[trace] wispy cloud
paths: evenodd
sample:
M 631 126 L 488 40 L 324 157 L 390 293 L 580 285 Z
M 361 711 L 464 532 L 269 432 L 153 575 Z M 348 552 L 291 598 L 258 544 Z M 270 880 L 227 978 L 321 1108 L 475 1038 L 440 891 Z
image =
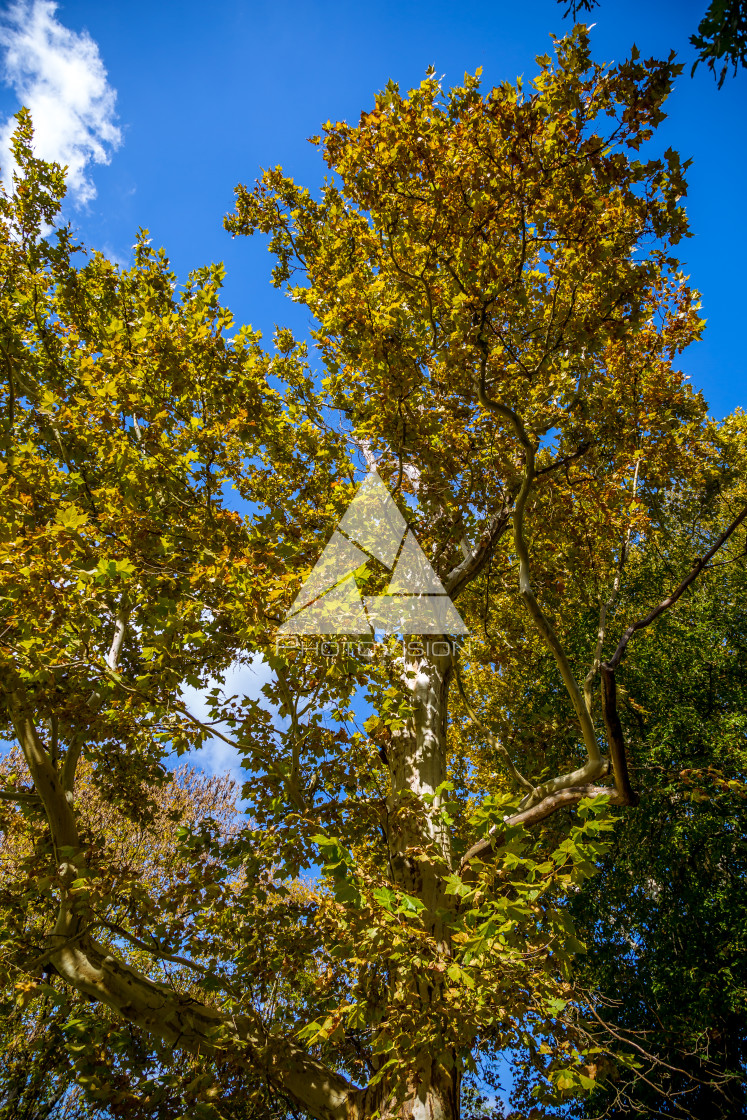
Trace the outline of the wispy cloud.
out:
M 3 81 L 14 89 L 21 103 L 30 110 L 35 130 L 35 153 L 38 157 L 68 165 L 68 190 L 77 204 L 84 204 L 96 196 L 96 189 L 87 169 L 91 163 L 109 163 L 111 151 L 121 144 L 121 131 L 116 124 L 115 102 L 117 93 L 109 84 L 98 46 L 86 31 L 77 33 L 65 27 L 56 17 L 57 3 L 53 0 L 15 0 L 0 17 L 0 45 Z M 0 164 L 5 182 L 11 182 L 12 164 L 8 143 L 15 124 L 12 118 L 0 125 Z

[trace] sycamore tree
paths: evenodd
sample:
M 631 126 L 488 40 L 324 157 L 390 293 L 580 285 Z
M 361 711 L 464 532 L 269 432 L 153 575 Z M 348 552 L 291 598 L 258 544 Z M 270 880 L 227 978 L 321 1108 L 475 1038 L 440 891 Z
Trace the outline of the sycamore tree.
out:
M 24 1005 L 46 985 L 64 1002 L 73 992 L 103 1006 L 123 1053 L 134 1031 L 153 1115 L 457 1118 L 471 1072 L 509 1053 L 522 1068 L 528 1100 L 516 1115 L 541 1116 L 637 1062 L 595 1018 L 594 996 L 574 983 L 573 956 L 581 951 L 567 903 L 598 866 L 619 813 L 636 813 L 615 676 L 714 557 L 735 549 L 747 508 L 738 483 L 723 497 L 716 431 L 676 362 L 704 324 L 672 249 L 686 234 L 684 167 L 675 152 L 645 156 L 679 66 L 636 57 L 610 69 L 592 62 L 584 29 L 577 29 L 540 63 L 534 83 L 481 91 L 478 76 L 447 92 L 432 73 L 406 97 L 391 83 L 357 125 L 327 124 L 321 148 L 332 175 L 314 195 L 274 168 L 251 189 L 239 187 L 230 232 L 269 235 L 277 283 L 313 314 L 320 369 L 285 328 L 268 351 L 220 305 L 221 267 L 198 269 L 180 289 L 165 257 L 140 233 L 129 270 L 81 250 L 66 227 L 51 232 L 65 188 L 61 169 L 33 158 L 29 116 L 20 113 L 13 151 L 20 171 L 2 206 L 2 529 L 0 567 L 3 737 L 21 750 L 25 769 L 5 770 L 0 798 L 32 817 L 33 851 L 7 913 L 33 912 L 27 933 L 6 938 L 2 966 Z M 469 636 L 394 634 L 322 643 L 281 639 L 284 617 L 357 491 L 366 465 L 373 465 L 469 630 Z M 166 839 L 179 873 L 157 893 L 118 873 L 89 823 L 86 790 L 140 828 L 170 829 L 159 807 L 167 760 L 204 745 L 214 735 L 233 745 L 246 772 L 244 821 L 229 834 L 211 814 L 176 825 Z M 697 559 L 666 567 L 654 563 L 662 512 L 675 494 L 686 495 L 710 534 Z M 223 687 L 228 668 L 262 664 L 267 677 L 261 701 Z M 389 576 L 372 556 L 354 574 L 363 590 L 381 593 Z M 185 701 L 184 685 L 203 691 L 211 715 L 201 720 Z

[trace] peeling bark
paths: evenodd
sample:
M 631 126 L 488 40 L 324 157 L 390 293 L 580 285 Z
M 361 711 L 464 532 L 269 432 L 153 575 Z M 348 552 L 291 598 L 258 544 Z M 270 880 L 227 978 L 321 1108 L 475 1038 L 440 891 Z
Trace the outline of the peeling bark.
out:
M 426 1058 L 417 1074 L 410 1079 L 408 1097 L 405 1103 L 394 1107 L 392 1111 L 382 1109 L 382 1120 L 459 1120 L 459 1077 L 441 1065 Z
M 441 799 L 436 790 L 447 780 L 446 737 L 449 685 L 453 666 L 451 650 L 442 656 L 426 654 L 418 641 L 410 639 L 405 645 L 408 651 L 403 668 L 403 678 L 412 708 L 412 715 L 402 730 L 394 734 L 389 756 L 391 791 L 389 799 L 390 843 L 393 870 L 400 886 L 424 902 L 426 921 L 445 955 L 450 955 L 450 939 L 436 911 L 449 907 L 450 900 L 444 895 L 444 878 L 454 865 L 450 830 L 439 814 Z M 383 1110 L 383 1117 L 402 1120 L 457 1120 L 459 1112 L 459 1076 L 425 1054 L 420 1067 L 409 1076 L 407 1101 Z M 423 1007 L 440 1004 L 442 983 L 433 982 L 419 988 L 415 996 Z
M 441 903 L 440 883 L 443 873 L 452 866 L 451 838 L 449 830 L 439 815 L 440 797 L 435 793 L 446 778 L 446 748 L 445 744 L 448 689 L 452 666 L 451 652 L 441 657 L 425 654 L 418 642 L 411 639 L 407 643 L 408 654 L 404 661 L 403 680 L 413 712 L 402 728 L 394 732 L 389 757 L 391 792 L 389 797 L 390 845 L 395 876 L 404 889 L 419 896 L 431 914 Z M 413 860 L 413 853 L 425 847 L 435 848 L 435 857 Z M 435 798 L 431 804 L 417 803 L 424 795 Z

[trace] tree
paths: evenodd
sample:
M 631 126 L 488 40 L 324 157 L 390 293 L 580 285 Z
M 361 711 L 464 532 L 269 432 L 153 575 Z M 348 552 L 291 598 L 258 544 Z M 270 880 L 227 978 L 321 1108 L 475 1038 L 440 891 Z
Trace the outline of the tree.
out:
M 317 200 L 274 168 L 252 191 L 239 187 L 232 233 L 267 232 L 278 259 L 275 280 L 312 311 L 326 378 L 315 379 L 290 331 L 278 329 L 272 354 L 219 305 L 220 267 L 197 271 L 180 294 L 165 258 L 139 236 L 133 268 L 121 271 L 96 253 L 76 268 L 71 232 L 42 237 L 63 196 L 61 172 L 32 158 L 28 117 L 21 114 L 14 152 L 23 176 L 3 205 L 3 442 L 2 637 L 5 734 L 20 745 L 33 784 L 10 782 L 2 797 L 41 806 L 47 822 L 34 891 L 48 900 L 34 951 L 12 944 L 14 966 L 32 975 L 47 960 L 66 984 L 135 1026 L 155 1046 L 199 1056 L 213 1082 L 186 1115 L 229 1116 L 236 1084 L 249 1116 L 286 1108 L 325 1120 L 374 1116 L 455 1118 L 463 1076 L 485 1057 L 514 1050 L 531 1069 L 537 1110 L 593 1086 L 630 1060 L 599 1031 L 572 983 L 571 960 L 580 949 L 566 903 L 605 851 L 609 804 L 632 805 L 614 678 L 629 645 L 681 596 L 720 548 L 731 549 L 746 512 L 711 506 L 717 538 L 686 576 L 653 570 L 626 618 L 613 614 L 633 557 L 657 534 L 655 510 L 672 488 L 697 496 L 714 461 L 714 431 L 674 361 L 703 325 L 671 249 L 686 232 L 684 167 L 671 149 L 662 160 L 639 159 L 679 67 L 634 58 L 607 72 L 591 61 L 585 32 L 579 28 L 544 59 L 530 93 L 506 84 L 482 97 L 477 76 L 445 94 L 432 74 L 406 97 L 392 83 L 357 126 L 328 125 L 323 150 L 333 175 Z M 469 647 L 442 635 L 302 647 L 277 636 L 299 587 L 357 491 L 356 470 L 366 456 L 376 467 L 472 633 Z M 85 763 L 100 795 L 133 821 L 149 821 L 165 755 L 202 745 L 212 733 L 233 743 L 246 770 L 247 822 L 229 840 L 208 820 L 173 837 L 191 877 L 151 909 L 134 900 L 114 932 L 104 918 L 110 874 L 106 854 L 86 844 L 77 774 Z M 220 687 L 227 667 L 261 658 L 272 672 L 261 703 Z M 177 957 L 196 975 L 190 989 L 163 980 L 158 963 Z M 212 717 L 199 721 L 182 699 L 183 683 L 206 690 Z M 355 576 L 376 594 L 389 576 L 372 562 Z M 154 965 L 134 967 L 119 952 L 124 942 L 149 952 Z M 537 682 L 552 664 L 555 682 L 545 705 L 536 705 Z M 572 806 L 578 816 L 557 834 L 553 815 Z M 596 729 L 605 724 L 609 758 Z
M 570 901 L 570 914 L 587 952 L 574 960 L 574 984 L 587 994 L 589 1013 L 600 1016 L 637 1065 L 573 1108 L 572 1115 L 652 1115 L 734 1117 L 744 1114 L 745 992 L 744 940 L 746 899 L 744 869 L 744 689 L 747 660 L 744 638 L 746 572 L 743 555 L 722 556 L 628 653 L 618 701 L 634 786 L 641 796 L 638 807 L 617 820 L 614 845 L 600 858 L 600 873 L 583 884 Z M 615 615 L 623 618 L 651 594 L 649 580 L 665 581 L 706 551 L 719 525 L 710 512 L 714 507 L 735 515 L 744 501 L 745 417 L 739 411 L 719 428 L 716 457 L 697 492 L 671 492 L 655 511 L 657 530 L 630 555 Z M 554 683 L 552 665 L 537 669 L 532 689 L 535 709 L 551 706 Z M 593 626 L 592 612 L 578 615 L 573 643 Z M 488 702 L 485 717 L 494 727 L 502 713 Z M 554 827 L 560 840 L 565 823 L 556 817 Z M 515 1085 L 516 1104 L 522 1103 L 521 1080 Z
M 43 940 L 50 892 L 42 876 L 48 860 L 45 820 L 40 805 L 30 798 L 17 802 L 7 798 L 0 803 L 3 836 L 3 884 L 0 894 L 3 933 L 2 982 L 2 1066 L 0 1070 L 0 1117 L 4 1120 L 34 1120 L 123 1116 L 134 1118 L 174 1117 L 201 1100 L 202 1090 L 213 1085 L 198 1057 L 154 1053 L 153 1043 L 139 1029 L 68 986 L 61 988 L 53 965 L 49 961 L 38 970 L 13 968 L 17 954 L 24 958 Z M 130 820 L 100 796 L 90 768 L 84 762 L 77 776 L 81 826 L 90 847 L 106 853 L 109 880 L 100 913 L 102 921 L 128 964 L 150 966 L 150 948 L 118 932 L 131 925 L 134 908 L 158 914 L 164 894 L 180 891 L 181 920 L 189 919 L 192 904 L 182 885 L 189 880 L 191 866 L 174 851 L 174 827 L 197 826 L 212 817 L 226 838 L 235 833 L 237 816 L 231 784 L 227 779 L 207 779 L 182 767 L 172 780 L 149 791 L 154 809 L 148 822 Z M 194 973 L 182 961 L 161 959 L 159 975 L 185 993 L 193 989 Z M 17 749 L 3 761 L 4 786 L 28 782 L 28 771 Z M 229 1093 L 227 1114 L 235 1115 Z M 28 886 L 41 887 L 40 897 Z
M 705 62 L 715 78 L 719 64 L 723 61 L 718 78 L 718 87 L 722 86 L 731 65 L 735 76 L 739 68 L 747 66 L 747 3 L 743 0 L 712 0 L 698 26 L 697 32 L 690 36 L 690 42 L 699 52 L 691 72 L 692 76 L 700 62 Z M 591 13 L 599 4 L 599 0 L 571 0 L 564 14 L 567 18 L 570 14 L 575 21 L 581 11 Z M 558 0 L 560 4 L 567 0 Z
M 645 1078 L 621 1080 L 611 1095 L 600 1094 L 578 1113 L 598 1116 L 606 1107 L 649 1115 L 659 1108 L 667 1114 L 724 1117 L 747 1116 L 744 1075 L 747 1046 L 745 1003 L 745 931 L 747 927 L 745 785 L 745 725 L 747 672 L 745 563 L 738 557 L 723 559 L 667 617 L 628 663 L 621 713 L 635 774 L 657 776 L 642 791 L 640 810 L 618 822 L 615 846 L 602 859 L 601 873 L 574 898 L 571 910 L 589 955 L 577 960 L 585 984 L 604 993 L 598 1009 L 619 1031 L 645 1032 L 645 1048 L 665 1060 L 665 1067 L 645 1061 Z M 649 565 L 675 569 L 703 543 L 711 526 L 700 511 L 674 497 L 663 525 L 666 547 Z M 745 417 L 739 412 L 721 427 L 719 485 L 734 491 L 731 501 L 737 509 L 745 476 Z M 649 563 L 641 568 L 640 579 L 648 578 Z M 641 594 L 634 581 L 627 595 Z

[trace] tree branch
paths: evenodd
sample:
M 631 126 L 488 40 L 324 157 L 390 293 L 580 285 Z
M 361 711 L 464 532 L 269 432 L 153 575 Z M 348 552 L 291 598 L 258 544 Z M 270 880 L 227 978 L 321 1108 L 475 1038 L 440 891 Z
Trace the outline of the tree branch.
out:
M 123 598 L 115 619 L 115 631 L 109 652 L 106 657 L 106 661 L 108 668 L 117 673 L 119 664 L 120 656 L 122 647 L 127 630 L 127 625 L 131 612 Z
M 0 790 L 0 800 L 10 801 L 22 803 L 36 803 L 41 804 L 39 796 L 35 791 L 20 791 Z
M 495 825 L 490 835 L 478 841 L 469 848 L 460 862 L 459 873 L 462 877 L 472 863 L 491 855 L 503 836 L 503 830 L 519 825 L 532 827 L 561 809 L 570 807 L 589 797 L 608 796 L 612 804 L 622 804 L 619 794 L 613 788 L 601 785 L 586 784 L 561 790 L 546 797 L 538 803 L 526 809 L 522 809 L 513 815 L 504 819 L 502 829 Z
M 63 763 L 61 779 L 64 790 L 72 795 L 74 787 L 77 765 L 81 754 L 83 743 L 83 738 L 82 734 L 78 733 L 69 745 Z
M 535 477 L 539 477 L 566 466 L 582 457 L 591 446 L 591 442 L 587 441 L 582 443 L 576 451 L 555 461 L 544 467 L 535 470 Z
M 130 617 L 131 611 L 127 604 L 125 595 L 123 597 L 115 618 L 115 630 L 110 648 L 105 659 L 108 669 L 114 673 L 118 672 L 121 651 L 127 631 L 127 625 Z M 65 790 L 72 795 L 74 789 L 76 772 L 83 745 L 83 736 L 79 732 L 69 744 L 62 767 L 62 783 Z M 101 692 L 94 690 L 88 702 L 96 708 L 101 702 Z
M 349 1120 L 360 1116 L 355 1101 L 363 1094 L 342 1077 L 312 1058 L 292 1041 L 267 1033 L 254 1015 L 229 1015 L 151 980 L 135 969 L 118 960 L 101 945 L 86 937 L 50 954 L 50 959 L 62 978 L 79 990 L 173 1047 L 262 1069 L 267 1079 L 317 1120 Z
M 455 600 L 468 584 L 477 577 L 487 561 L 491 551 L 509 525 L 509 515 L 505 507 L 492 516 L 483 532 L 477 545 L 467 552 L 465 559 L 450 572 L 443 582 L 445 588 L 451 599 Z
M 695 561 L 691 570 L 672 593 L 645 616 L 627 629 L 621 639 L 612 657 L 600 666 L 602 677 L 602 702 L 604 723 L 614 769 L 616 789 L 622 804 L 636 805 L 639 800 L 630 783 L 624 738 L 617 708 L 615 671 L 624 657 L 630 640 L 637 631 L 645 628 L 675 603 L 706 567 L 715 554 L 727 541 L 747 516 L 747 505 L 733 520 L 703 557 Z
M 485 369 L 486 361 L 484 357 L 479 377 L 476 381 L 479 401 L 482 405 L 507 421 L 516 434 L 525 452 L 525 471 L 520 491 L 514 506 L 513 519 L 513 532 L 515 549 L 519 560 L 519 581 L 520 593 L 537 629 L 554 655 L 562 678 L 574 707 L 587 751 L 587 762 L 581 769 L 551 780 L 539 786 L 525 799 L 522 808 L 539 801 L 558 790 L 596 780 L 604 771 L 607 762 L 601 756 L 591 715 L 564 650 L 551 624 L 544 614 L 531 588 L 529 553 L 523 533 L 523 524 L 525 508 L 535 475 L 535 449 L 518 415 L 505 405 L 489 398 L 485 385 Z
M 57 848 L 66 847 L 78 852 L 79 840 L 75 819 L 60 778 L 48 755 L 31 719 L 23 710 L 19 695 L 13 692 L 8 698 L 11 718 L 16 736 L 20 745 L 36 791 L 46 812 L 53 840 Z
M 602 680 L 602 698 L 603 716 L 614 774 L 616 790 L 622 804 L 633 806 L 638 804 L 639 798 L 630 785 L 624 736 L 617 709 L 615 673 L 604 664 L 601 668 Z
M 661 614 L 672 606 L 701 573 L 716 553 L 731 536 L 747 516 L 747 505 L 737 516 L 720 536 L 715 543 L 702 558 L 696 559 L 691 570 L 672 593 L 645 616 L 627 629 L 621 639 L 613 655 L 606 663 L 608 668 L 612 670 L 616 669 L 625 654 L 629 641 L 636 632 L 647 627 Z
M 116 923 L 111 922 L 97 915 L 94 922 L 131 943 L 135 947 L 159 959 L 187 967 L 199 973 L 212 979 L 219 979 L 210 969 L 188 958 L 168 953 L 161 949 L 157 942 L 149 943 L 140 939 Z M 236 991 L 222 979 L 221 983 L 225 990 L 236 996 Z
M 82 869 L 81 847 L 71 801 L 17 692 L 8 697 L 12 722 L 37 791 L 47 816 L 56 853 L 65 848 L 59 868 L 62 885 L 58 916 L 50 938 L 52 943 L 48 958 L 64 981 L 173 1047 L 260 1067 L 269 1080 L 316 1120 L 362 1120 L 369 1091 L 355 1088 L 344 1078 L 311 1057 L 293 1041 L 267 1033 L 255 1015 L 229 1015 L 152 980 L 117 959 L 87 934 L 86 926 L 98 920 L 91 910 L 69 888 Z

